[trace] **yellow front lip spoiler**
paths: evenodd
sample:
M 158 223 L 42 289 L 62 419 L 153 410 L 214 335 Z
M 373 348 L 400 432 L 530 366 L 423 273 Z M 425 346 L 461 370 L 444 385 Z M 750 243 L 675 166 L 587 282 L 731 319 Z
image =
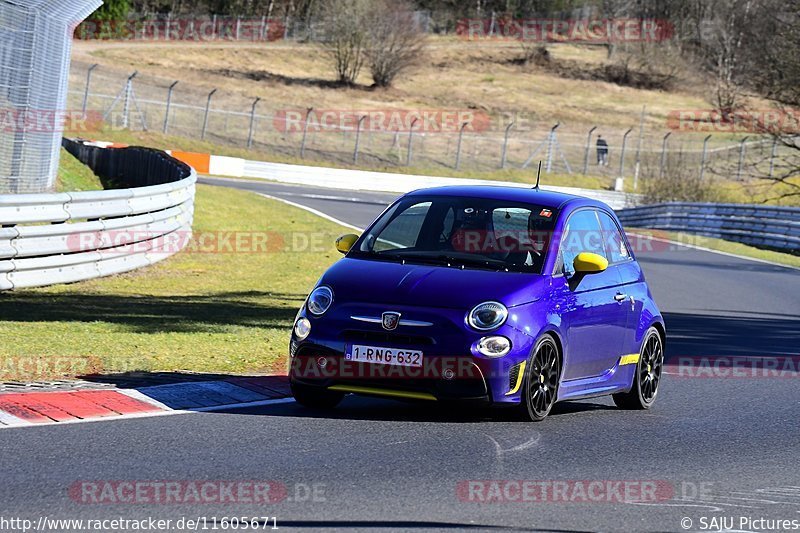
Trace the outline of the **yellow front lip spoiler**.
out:
M 438 399 L 431 394 L 423 392 L 405 391 L 385 389 L 352 385 L 333 385 L 327 390 L 342 392 L 361 394 L 366 394 L 390 397 L 395 398 L 413 399 L 420 400 L 435 401 Z

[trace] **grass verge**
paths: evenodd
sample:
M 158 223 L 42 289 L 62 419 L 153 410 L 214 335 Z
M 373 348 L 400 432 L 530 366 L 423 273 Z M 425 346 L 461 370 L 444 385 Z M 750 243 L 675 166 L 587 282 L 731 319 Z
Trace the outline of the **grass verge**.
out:
M 4 339 L 15 339 L 0 346 L 0 379 L 30 380 L 69 377 L 91 372 L 168 371 L 185 370 L 222 373 L 267 372 L 285 368 L 289 332 L 296 312 L 310 288 L 326 268 L 339 257 L 332 240 L 345 231 L 337 225 L 293 207 L 246 192 L 199 185 L 197 192 L 194 237 L 214 239 L 241 235 L 244 244 L 231 250 L 221 245 L 222 253 L 185 251 L 160 264 L 120 276 L 74 284 L 0 294 L 0 330 Z M 267 246 L 249 246 L 253 238 L 266 238 Z M 303 246 L 307 241 L 315 244 L 316 252 Z
M 103 187 L 98 177 L 86 166 L 68 152 L 61 148 L 60 164 L 56 186 L 57 192 L 74 192 L 79 191 L 102 190 Z

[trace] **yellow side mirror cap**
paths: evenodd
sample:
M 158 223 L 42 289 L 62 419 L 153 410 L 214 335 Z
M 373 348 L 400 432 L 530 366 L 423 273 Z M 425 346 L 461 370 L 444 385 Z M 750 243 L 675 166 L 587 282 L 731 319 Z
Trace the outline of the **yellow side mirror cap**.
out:
M 339 237 L 336 241 L 336 248 L 340 253 L 344 254 L 348 253 L 355 243 L 358 240 L 359 236 L 354 234 L 347 234 Z
M 596 253 L 582 252 L 576 256 L 573 263 L 575 273 L 589 274 L 603 272 L 608 268 L 608 262 L 606 258 Z

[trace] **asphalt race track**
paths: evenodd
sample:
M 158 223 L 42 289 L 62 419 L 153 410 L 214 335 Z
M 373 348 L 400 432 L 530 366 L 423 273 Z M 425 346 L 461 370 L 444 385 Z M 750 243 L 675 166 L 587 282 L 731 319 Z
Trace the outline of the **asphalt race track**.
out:
M 547 421 L 537 424 L 521 422 L 506 412 L 451 410 L 381 400 L 349 398 L 332 414 L 312 412 L 292 402 L 234 411 L 7 430 L 0 432 L 0 516 L 39 517 L 44 509 L 51 518 L 172 518 L 276 516 L 280 529 L 368 531 L 390 530 L 559 531 L 700 531 L 714 517 L 736 520 L 732 530 L 763 531 L 755 522 L 740 523 L 740 518 L 800 520 L 800 471 L 797 467 L 800 436 L 800 398 L 797 375 L 736 373 L 724 365 L 706 372 L 682 372 L 681 357 L 748 356 L 754 358 L 797 355 L 800 344 L 800 271 L 664 243 L 651 243 L 654 249 L 637 253 L 668 324 L 667 360 L 671 374 L 664 377 L 656 406 L 649 412 L 622 412 L 605 399 L 558 404 Z M 286 485 L 288 498 L 275 504 L 77 504 L 67 490 L 80 480 L 275 480 Z M 461 489 L 471 480 L 567 481 L 571 491 L 594 480 L 607 486 L 615 481 L 652 482 L 659 488 L 659 497 L 645 504 L 552 497 L 550 501 L 481 503 Z M 256 182 L 203 179 L 207 182 L 259 192 L 313 208 L 358 227 L 366 226 L 394 195 L 313 189 Z

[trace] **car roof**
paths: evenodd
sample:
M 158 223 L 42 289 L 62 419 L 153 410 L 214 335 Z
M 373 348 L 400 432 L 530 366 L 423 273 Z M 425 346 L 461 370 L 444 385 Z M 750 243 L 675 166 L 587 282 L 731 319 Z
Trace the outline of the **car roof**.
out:
M 447 186 L 416 190 L 408 194 L 408 196 L 455 196 L 479 198 L 533 204 L 539 206 L 556 209 L 584 207 L 599 207 L 610 211 L 609 207 L 602 202 L 584 197 L 560 192 L 524 187 L 506 186 L 480 185 L 478 186 Z

